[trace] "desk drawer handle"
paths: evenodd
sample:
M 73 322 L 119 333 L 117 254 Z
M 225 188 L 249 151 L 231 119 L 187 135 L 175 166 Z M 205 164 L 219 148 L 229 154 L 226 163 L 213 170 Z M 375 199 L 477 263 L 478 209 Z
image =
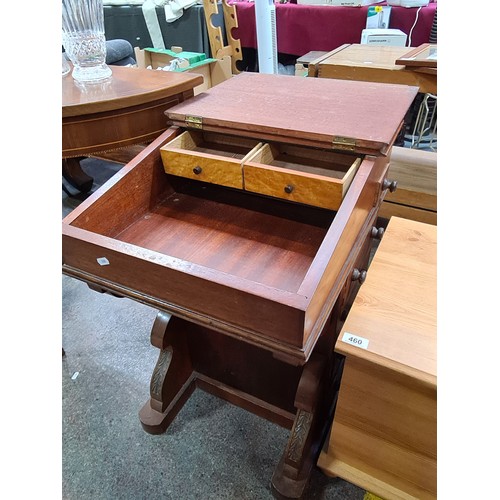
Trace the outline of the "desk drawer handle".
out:
M 357 281 L 361 284 L 365 281 L 367 273 L 367 271 L 365 270 L 360 270 L 356 268 L 354 268 L 353 271 L 351 278 L 352 281 Z
M 381 240 L 383 236 L 384 232 L 384 228 L 382 227 L 378 228 L 374 226 L 371 231 L 371 238 L 378 240 Z
M 292 185 L 287 185 L 284 187 L 284 191 L 288 194 L 292 193 L 294 189 L 294 186 Z
M 389 189 L 390 192 L 392 192 L 396 191 L 397 187 L 397 181 L 389 181 L 388 179 L 384 179 L 383 184 L 383 189 Z
M 197 166 L 193 168 L 193 173 L 197 175 L 201 174 L 202 172 L 202 168 L 199 166 Z

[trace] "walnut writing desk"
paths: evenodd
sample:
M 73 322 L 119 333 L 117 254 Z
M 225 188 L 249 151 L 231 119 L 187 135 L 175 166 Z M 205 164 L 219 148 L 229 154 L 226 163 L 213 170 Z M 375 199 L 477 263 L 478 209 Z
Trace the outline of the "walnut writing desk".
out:
M 437 347 L 436 266 L 437 230 L 436 226 L 392 216 L 371 264 L 367 278 L 360 289 L 334 349 L 345 357 L 342 379 L 330 438 L 319 458 L 318 464 L 325 473 L 341 477 L 387 500 L 436 498 L 437 414 L 436 402 L 437 380 L 436 355 Z
M 150 397 L 138 415 L 145 431 L 155 434 L 163 433 L 194 389 L 199 387 L 291 430 L 290 437 L 270 484 L 275 495 L 300 499 L 332 416 L 336 380 L 333 349 L 341 318 L 366 271 L 372 238 L 381 234 L 375 225 L 382 198 L 394 185 L 387 177 L 387 156 L 417 89 L 413 87 L 381 85 L 252 73 L 242 73 L 166 111 L 171 127 L 63 220 L 63 272 L 88 283 L 92 288 L 137 300 L 160 310 L 151 332 L 151 343 L 161 351 L 151 378 Z M 298 119 L 288 110 L 303 109 L 305 99 L 309 110 Z
M 69 74 L 62 78 L 62 142 L 63 174 L 72 185 L 83 192 L 89 191 L 94 180 L 86 175 L 80 167 L 79 162 L 83 157 L 140 144 L 147 144 L 160 135 L 167 127 L 165 109 L 193 96 L 193 88 L 203 81 L 202 76 L 186 73 L 164 72 L 131 67 L 112 66 L 112 76 L 108 81 L 97 84 L 79 84 Z

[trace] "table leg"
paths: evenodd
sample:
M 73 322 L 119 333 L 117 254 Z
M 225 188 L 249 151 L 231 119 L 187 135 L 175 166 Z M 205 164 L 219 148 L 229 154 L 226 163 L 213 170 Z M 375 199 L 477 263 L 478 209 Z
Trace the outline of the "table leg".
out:
M 82 169 L 80 162 L 84 157 L 80 157 L 76 158 L 68 158 L 62 160 L 62 174 L 66 181 L 72 186 L 77 189 L 82 193 L 86 193 L 91 190 L 93 183 L 93 178 L 87 175 Z
M 271 482 L 272 493 L 275 497 L 281 499 L 298 499 L 302 498 L 312 470 L 315 465 L 333 417 L 333 411 L 339 384 L 338 374 L 341 366 L 339 359 L 335 359 L 313 353 L 305 367 L 297 391 L 295 403 L 297 410 L 295 419 L 288 442 L 282 457 L 275 470 Z
M 151 334 L 151 344 L 160 349 L 160 354 L 152 375 L 150 383 L 150 398 L 140 411 L 139 416 L 143 429 L 150 434 L 159 434 L 165 431 L 194 390 L 194 375 L 187 344 L 187 340 L 182 330 L 184 322 L 164 312 L 159 312 L 153 326 Z

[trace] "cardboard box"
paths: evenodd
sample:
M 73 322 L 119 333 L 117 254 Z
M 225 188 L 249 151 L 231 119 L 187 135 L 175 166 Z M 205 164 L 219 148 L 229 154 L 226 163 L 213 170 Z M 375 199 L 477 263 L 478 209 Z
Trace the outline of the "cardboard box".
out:
M 194 94 L 196 95 L 226 80 L 232 76 L 231 67 L 231 56 L 225 56 L 220 59 L 207 58 L 204 53 L 198 53 L 175 50 L 150 48 L 140 49 L 136 46 L 135 51 L 135 56 L 138 67 L 146 68 L 151 67 L 152 70 L 157 70 L 171 65 L 172 61 L 176 59 L 185 61 L 181 67 L 177 67 L 172 71 L 182 72 L 186 71 L 192 73 L 201 74 L 204 79 L 204 83 L 194 88 Z
M 367 16 L 366 29 L 385 29 L 389 28 L 389 23 L 391 11 L 391 6 L 370 6 L 367 12 Z
M 361 44 L 369 44 L 383 46 L 406 46 L 407 35 L 399 29 L 363 29 L 361 37 Z

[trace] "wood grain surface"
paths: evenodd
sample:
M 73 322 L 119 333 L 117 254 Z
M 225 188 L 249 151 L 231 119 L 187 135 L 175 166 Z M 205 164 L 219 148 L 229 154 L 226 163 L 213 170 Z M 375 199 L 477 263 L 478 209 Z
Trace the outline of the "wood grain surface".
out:
M 359 153 L 386 154 L 402 123 L 402 119 L 418 91 L 416 87 L 361 82 L 315 78 L 291 78 L 285 75 L 272 75 L 244 72 L 177 106 L 170 108 L 166 113 L 173 125 L 185 126 L 185 115 L 203 117 L 203 130 L 211 130 L 233 134 L 251 135 L 264 139 L 335 149 L 333 143 L 335 137 L 349 138 L 355 140 L 354 150 Z
M 319 467 L 327 474 L 339 476 L 388 500 L 437 498 L 437 372 L 436 349 L 437 338 L 436 289 L 436 258 L 437 236 L 436 226 L 399 218 L 392 217 L 369 269 L 366 280 L 360 289 L 334 349 L 346 357 L 337 406 L 329 440 L 318 460 Z M 341 340 L 345 334 L 363 339 L 368 343 L 365 349 Z
M 417 86 L 422 93 L 437 93 L 437 76 L 415 71 L 405 66 L 396 64 L 396 60 L 408 52 L 409 47 L 382 46 L 362 44 L 351 44 L 345 46 L 340 50 L 328 55 L 319 62 L 314 62 L 318 77 L 337 79 Z

